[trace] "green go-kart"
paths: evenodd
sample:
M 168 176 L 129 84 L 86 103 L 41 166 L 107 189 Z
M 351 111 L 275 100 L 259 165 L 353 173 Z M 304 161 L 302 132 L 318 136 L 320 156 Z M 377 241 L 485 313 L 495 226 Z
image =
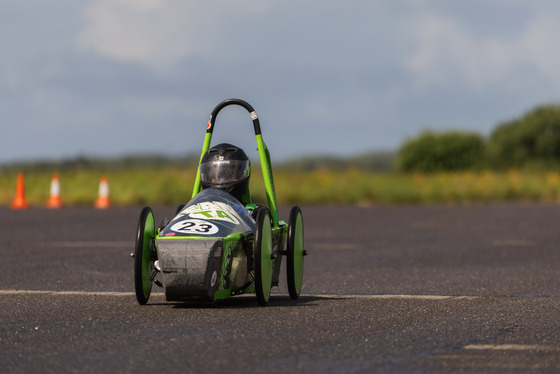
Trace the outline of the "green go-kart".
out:
M 164 288 L 166 301 L 217 301 L 241 294 L 254 293 L 259 304 L 264 306 L 268 303 L 273 285 L 278 287 L 282 256 L 286 256 L 287 286 L 291 299 L 296 300 L 301 293 L 305 251 L 304 246 L 304 229 L 302 213 L 298 205 L 292 208 L 287 222 L 279 220 L 269 151 L 263 139 L 258 117 L 252 106 L 243 100 L 231 99 L 222 102 L 215 107 L 208 122 L 201 158 L 209 150 L 217 114 L 228 105 L 239 105 L 249 112 L 253 123 L 268 205 L 259 207 L 250 200 L 243 203 L 230 194 L 220 189 L 210 188 L 202 189 L 199 163 L 191 200 L 185 205 L 179 205 L 175 216 L 169 223 L 156 227 L 151 207 L 142 208 L 138 224 L 134 258 L 134 276 L 137 301 L 142 305 L 149 301 L 153 283 Z

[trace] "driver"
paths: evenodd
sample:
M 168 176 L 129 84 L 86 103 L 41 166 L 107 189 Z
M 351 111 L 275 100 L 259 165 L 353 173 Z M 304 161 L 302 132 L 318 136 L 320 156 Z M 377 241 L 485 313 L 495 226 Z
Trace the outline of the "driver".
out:
M 203 155 L 200 165 L 200 175 L 202 188 L 217 188 L 229 193 L 245 205 L 251 203 L 251 198 L 249 190 L 250 170 L 251 170 L 250 161 L 245 152 L 240 148 L 231 144 L 223 143 L 212 147 Z

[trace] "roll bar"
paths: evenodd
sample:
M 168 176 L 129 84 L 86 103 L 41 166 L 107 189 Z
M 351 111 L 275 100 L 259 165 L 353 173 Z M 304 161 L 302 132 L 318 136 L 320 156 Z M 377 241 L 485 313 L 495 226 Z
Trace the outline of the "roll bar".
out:
M 244 100 L 232 98 L 223 101 L 214 108 L 207 123 L 207 128 L 201 155 L 193 189 L 192 198 L 201 191 L 200 170 L 200 163 L 204 155 L 210 147 L 211 140 L 214 129 L 217 116 L 220 111 L 224 108 L 231 105 L 237 105 L 246 109 L 249 113 L 252 119 L 262 172 L 267 197 L 268 207 L 271 212 L 273 220 L 273 226 L 278 227 L 279 223 L 274 184 L 272 172 L 270 155 L 267 147 L 262 137 L 261 129 L 258 115 L 252 106 Z

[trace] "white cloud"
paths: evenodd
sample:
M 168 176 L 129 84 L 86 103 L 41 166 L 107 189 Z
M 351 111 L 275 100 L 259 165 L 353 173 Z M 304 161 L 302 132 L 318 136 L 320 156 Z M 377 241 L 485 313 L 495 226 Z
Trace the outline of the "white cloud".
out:
M 451 67 L 461 61 L 461 56 L 470 49 L 469 41 L 452 21 L 439 15 L 428 13 L 419 16 L 413 20 L 410 30 L 412 38 L 416 45 L 416 48 L 411 55 L 405 65 L 416 79 L 418 85 L 423 86 L 445 83 L 448 74 Z
M 537 104 L 560 98 L 560 53 L 555 39 L 560 33 L 560 6 L 552 0 L 500 0 L 488 1 L 408 0 L 397 1 L 337 0 L 279 1 L 265 0 L 89 0 L 78 2 L 71 0 L 22 0 L 9 2 L 2 10 L 7 22 L 0 23 L 0 38 L 5 52 L 0 63 L 0 95 L 5 102 L 6 138 L 18 138 L 14 133 L 25 127 L 39 132 L 66 126 L 71 134 L 79 128 L 110 129 L 118 140 L 111 149 L 103 146 L 103 152 L 124 152 L 146 144 L 140 136 L 161 123 L 172 134 L 203 126 L 212 107 L 226 97 L 241 97 L 254 105 L 262 119 L 273 155 L 326 150 L 343 152 L 396 145 L 404 135 L 412 135 L 426 126 L 469 126 L 486 131 L 497 120 L 516 115 Z M 78 142 L 55 140 L 59 146 L 46 148 L 39 140 L 33 149 L 25 142 L 0 149 L 0 158 L 40 154 L 64 154 L 101 149 L 91 135 Z M 150 145 L 165 152 L 189 149 L 183 137 L 169 136 L 151 140 Z M 218 135 L 238 135 L 237 127 L 222 126 Z M 362 136 L 348 138 L 348 126 Z M 193 136 L 194 148 L 199 150 L 198 137 Z
M 98 0 L 90 5 L 85 11 L 86 24 L 84 29 L 78 38 L 79 49 L 92 51 L 104 57 L 122 62 L 130 62 L 152 66 L 158 66 L 173 63 L 185 57 L 194 47 L 194 38 L 188 26 L 189 19 L 182 21 L 177 2 L 166 0 Z
M 545 75 L 553 79 L 556 84 L 560 84 L 560 71 L 558 68 L 560 65 L 560 50 L 558 47 L 558 35 L 560 35 L 560 24 L 558 21 L 558 15 L 550 14 L 544 14 L 533 19 L 520 41 L 520 60 L 525 61 L 534 65 Z
M 206 58 L 218 57 L 220 48 L 213 48 L 221 38 L 223 45 L 227 47 L 227 39 L 236 31 L 231 29 L 231 25 L 241 20 L 246 23 L 250 22 L 253 15 L 267 9 L 266 5 L 248 0 L 232 2 L 223 0 L 208 2 L 169 0 L 94 0 L 85 11 L 85 27 L 78 36 L 77 43 L 79 49 L 93 52 L 109 59 L 127 63 L 135 63 L 154 68 L 169 67 L 191 56 Z
M 557 47 L 556 36 L 560 34 L 560 25 L 557 21 L 558 17 L 553 15 L 537 15 L 527 20 L 526 24 L 520 24 L 515 33 L 504 34 L 476 32 L 477 24 L 472 22 L 467 25 L 461 23 L 458 18 L 454 18 L 433 12 L 426 12 L 416 18 L 410 31 L 415 47 L 404 66 L 413 77 L 417 86 L 422 89 L 431 86 L 447 85 L 450 81 L 459 82 L 477 91 L 481 91 L 499 82 L 508 85 L 512 81 L 519 81 L 519 71 L 530 72 L 537 76 L 560 83 L 560 71 L 557 67 L 560 63 L 560 51 Z

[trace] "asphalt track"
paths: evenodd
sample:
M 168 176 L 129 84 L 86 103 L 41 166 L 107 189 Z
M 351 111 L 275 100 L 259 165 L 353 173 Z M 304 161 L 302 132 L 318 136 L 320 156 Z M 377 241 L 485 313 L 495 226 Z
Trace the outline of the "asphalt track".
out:
M 1 373 L 57 372 L 92 372 L 146 373 L 150 372 L 215 373 L 370 373 L 474 372 L 479 373 L 560 372 L 560 205 L 516 204 L 511 205 L 360 207 L 304 207 L 306 258 L 302 297 L 294 303 L 286 294 L 285 281 L 275 290 L 268 307 L 259 307 L 254 296 L 235 297 L 217 304 L 168 303 L 160 292 L 153 294 L 148 306 L 138 306 L 133 293 L 132 248 L 140 208 L 114 208 L 103 211 L 85 208 L 11 210 L 0 207 L 0 369 Z M 156 220 L 173 214 L 173 206 L 154 209 Z

